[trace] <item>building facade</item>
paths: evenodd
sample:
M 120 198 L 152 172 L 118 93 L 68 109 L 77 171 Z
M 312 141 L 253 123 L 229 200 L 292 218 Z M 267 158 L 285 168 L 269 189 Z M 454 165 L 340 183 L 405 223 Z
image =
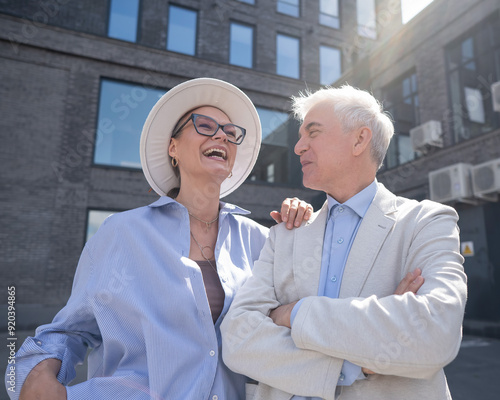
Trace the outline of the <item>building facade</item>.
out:
M 19 325 L 29 327 L 47 321 L 67 300 L 78 258 L 85 241 L 108 214 L 152 203 L 156 200 L 140 170 L 138 146 L 141 127 L 155 100 L 172 87 L 188 79 L 205 76 L 226 80 L 241 88 L 254 101 L 262 121 L 263 131 L 262 149 L 256 167 L 245 184 L 225 199 L 252 211 L 253 219 L 270 226 L 269 214 L 287 195 L 303 198 L 319 208 L 325 195 L 303 188 L 299 160 L 293 153 L 299 125 L 289 116 L 290 96 L 326 84 L 347 82 L 375 93 L 395 119 L 397 133 L 378 179 L 397 194 L 418 199 L 431 198 L 429 173 L 460 162 L 474 166 L 500 157 L 499 113 L 492 110 L 490 84 L 500 80 L 499 20 L 500 6 L 496 0 L 436 0 L 408 23 L 401 24 L 401 2 L 393 0 L 210 0 L 124 0 L 47 0 L 38 2 L 0 0 L 1 141 L 2 223 L 0 228 L 2 281 L 16 286 Z M 471 291 L 467 317 L 487 321 L 500 321 L 500 257 L 498 252 L 500 212 L 498 201 L 472 196 L 443 201 L 455 206 L 461 217 L 462 241 L 473 243 L 473 254 L 465 259 Z M 427 145 L 414 151 L 408 131 L 429 121 L 440 122 L 442 147 Z
M 500 3 L 495 0 L 474 1 L 460 0 L 435 0 L 406 24 L 392 30 L 391 36 L 374 45 L 367 51 L 360 47 L 361 58 L 336 83 L 347 82 L 373 92 L 391 114 L 395 124 L 396 134 L 392 141 L 383 167 L 377 178 L 396 194 L 419 200 L 432 199 L 455 207 L 460 217 L 461 245 L 468 277 L 469 297 L 466 310 L 465 329 L 472 333 L 478 326 L 484 334 L 499 336 L 500 308 L 500 202 L 500 90 L 492 90 L 492 86 L 500 80 Z M 379 9 L 379 16 L 385 11 L 390 12 L 392 2 L 388 2 L 386 8 Z M 384 20 L 380 18 L 378 30 L 383 30 Z M 468 324 L 469 321 L 483 321 L 479 324 Z

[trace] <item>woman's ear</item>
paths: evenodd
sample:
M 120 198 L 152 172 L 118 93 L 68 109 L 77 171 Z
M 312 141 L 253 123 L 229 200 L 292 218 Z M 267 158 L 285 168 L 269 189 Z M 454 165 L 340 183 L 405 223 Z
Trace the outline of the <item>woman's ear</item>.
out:
M 177 146 L 176 139 L 171 137 L 168 149 L 168 152 L 169 156 L 173 158 L 173 157 L 177 155 Z
M 353 155 L 358 156 L 362 154 L 366 149 L 369 149 L 369 146 L 371 142 L 372 136 L 372 131 L 367 127 L 361 127 L 357 133 L 356 131 L 356 140 L 354 144 L 353 151 Z

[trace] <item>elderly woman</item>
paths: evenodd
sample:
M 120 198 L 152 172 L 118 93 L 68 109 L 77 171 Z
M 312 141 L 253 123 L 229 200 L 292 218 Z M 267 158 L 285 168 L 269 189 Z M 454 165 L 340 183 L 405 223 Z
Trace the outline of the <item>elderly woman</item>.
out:
M 200 78 L 178 85 L 160 99 L 146 120 L 141 139 L 141 161 L 147 181 L 161 197 L 151 205 L 110 216 L 85 246 L 78 266 L 70 299 L 50 324 L 38 328 L 35 337 L 28 338 L 16 355 L 16 389 L 8 392 L 12 399 L 65 399 L 243 399 L 246 378 L 231 371 L 222 363 L 220 325 L 236 292 L 250 274 L 254 262 L 258 257 L 268 233 L 267 229 L 243 216 L 247 211 L 219 200 L 242 184 L 253 168 L 259 151 L 261 136 L 260 122 L 254 106 L 247 96 L 233 85 L 214 79 Z M 66 386 L 75 376 L 75 365 L 82 362 L 89 347 L 88 381 L 72 386 Z M 301 204 L 298 223 L 312 211 Z

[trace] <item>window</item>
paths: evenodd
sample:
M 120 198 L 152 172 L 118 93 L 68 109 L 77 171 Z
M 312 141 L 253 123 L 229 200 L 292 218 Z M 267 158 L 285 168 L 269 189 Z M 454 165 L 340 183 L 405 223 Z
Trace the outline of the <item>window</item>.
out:
M 340 28 L 339 11 L 339 0 L 320 0 L 320 5 L 319 24 L 323 25 L 338 29 Z
M 289 15 L 295 17 L 299 17 L 299 1 L 301 0 L 278 0 L 277 3 L 277 11 L 281 13 Z
M 376 9 L 375 0 L 357 0 L 357 14 L 358 34 L 361 36 L 372 39 L 377 39 L 376 16 Z
M 107 217 L 113 214 L 118 211 L 91 210 L 88 210 L 87 221 L 86 241 L 88 241 L 97 231 Z
M 409 134 L 409 130 L 420 124 L 419 117 L 419 110 L 418 87 L 417 77 L 415 72 L 410 72 L 392 83 L 385 88 L 383 92 L 384 104 L 385 109 L 391 114 L 394 120 L 395 130 L 395 134 L 392 139 L 385 160 L 385 167 L 392 168 L 410 161 L 416 157 L 412 147 Z
M 139 0 L 111 0 L 109 20 L 108 31 L 108 36 L 114 38 L 132 42 L 135 42 L 137 38 L 137 31 L 139 7 Z
M 254 168 L 249 177 L 250 181 L 284 184 L 297 187 L 302 187 L 302 182 L 301 165 L 298 157 L 294 154 L 293 150 L 298 138 L 299 123 L 288 115 L 287 113 L 266 108 L 257 107 L 262 127 L 262 144 L 258 159 Z
M 244 3 L 255 5 L 253 4 L 255 4 L 255 0 L 236 0 Z
M 197 12 L 192 10 L 171 5 L 169 8 L 168 29 L 167 40 L 167 50 L 195 56 L 196 52 L 196 42 L 197 20 Z
M 299 56 L 299 39 L 279 34 L 277 36 L 277 74 L 298 79 L 300 76 L 299 71 L 300 67 Z
M 141 169 L 139 151 L 140 137 L 143 125 L 152 107 L 166 91 L 147 88 L 139 85 L 104 79 L 101 81 L 97 129 L 94 157 L 94 164 Z
M 451 109 L 450 122 L 453 128 L 455 142 L 459 142 L 481 134 L 489 132 L 500 127 L 500 116 L 493 111 L 491 95 L 491 84 L 500 80 L 500 21 L 497 16 L 481 24 L 471 32 L 446 48 L 447 72 L 450 94 Z
M 320 46 L 320 83 L 323 85 L 328 85 L 333 83 L 340 78 L 341 74 L 341 51 L 335 48 L 326 46 Z
M 252 68 L 253 64 L 253 28 L 249 26 L 243 25 L 236 23 L 231 23 L 230 30 L 230 64 L 250 68 Z

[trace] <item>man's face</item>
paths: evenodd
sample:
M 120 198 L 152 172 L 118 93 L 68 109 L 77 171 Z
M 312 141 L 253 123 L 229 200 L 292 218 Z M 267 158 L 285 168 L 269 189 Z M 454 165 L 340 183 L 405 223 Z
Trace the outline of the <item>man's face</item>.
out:
M 341 185 L 352 162 L 352 150 L 354 143 L 354 136 L 349 133 L 344 133 L 340 122 L 333 112 L 332 106 L 327 103 L 319 103 L 307 113 L 299 130 L 299 140 L 295 146 L 295 153 L 300 156 L 302 166 L 304 186 L 312 189 L 324 191 L 331 194 L 336 186 Z

